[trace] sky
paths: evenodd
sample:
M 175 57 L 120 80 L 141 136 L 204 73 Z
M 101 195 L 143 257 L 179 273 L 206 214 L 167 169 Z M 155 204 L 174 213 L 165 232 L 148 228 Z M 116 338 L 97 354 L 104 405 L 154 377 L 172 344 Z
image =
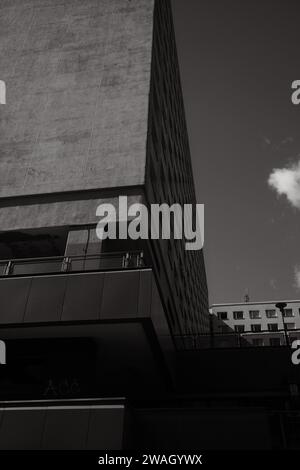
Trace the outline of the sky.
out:
M 172 0 L 175 28 L 198 203 L 205 203 L 205 244 L 204 248 L 210 303 L 241 302 L 248 290 L 251 301 L 282 300 L 300 300 L 300 106 L 292 103 L 292 82 L 300 78 L 300 2 L 292 0 Z

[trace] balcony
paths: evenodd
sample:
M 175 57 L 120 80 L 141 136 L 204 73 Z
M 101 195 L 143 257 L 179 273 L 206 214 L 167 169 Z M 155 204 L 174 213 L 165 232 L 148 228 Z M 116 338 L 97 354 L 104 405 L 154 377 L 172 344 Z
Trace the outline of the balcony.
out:
M 94 360 L 102 365 L 88 374 L 96 379 L 98 390 L 104 393 L 111 393 L 116 387 L 126 393 L 144 388 L 150 392 L 154 384 L 162 384 L 169 379 L 174 347 L 154 274 L 147 265 L 142 252 L 104 254 L 100 256 L 80 256 L 34 259 L 10 260 L 1 262 L 2 272 L 0 279 L 0 339 L 7 341 L 8 357 L 4 372 L 10 371 L 14 379 L 14 371 L 23 360 L 25 352 L 29 351 L 24 370 L 30 369 L 33 360 L 39 362 L 43 345 L 36 340 L 42 339 L 48 346 L 45 358 L 44 377 L 52 378 L 49 368 L 49 364 L 55 363 L 51 370 L 58 370 L 63 357 L 68 353 L 63 353 L 58 357 L 51 352 L 57 350 L 57 340 L 71 341 L 80 350 L 85 350 L 78 344 L 78 339 L 87 339 L 92 341 L 95 346 Z M 0 375 L 0 395 L 11 397 L 15 392 L 17 399 L 25 397 L 40 397 L 42 387 L 27 390 L 26 385 L 15 387 L 14 380 L 10 380 L 9 388 L 4 386 L 9 380 L 4 376 L 2 388 Z M 67 378 L 68 371 L 76 359 L 74 355 L 64 373 Z M 63 346 L 63 350 L 67 352 L 70 346 Z M 29 349 L 35 345 L 32 355 Z M 90 385 L 84 383 L 83 389 Z M 92 384 L 91 394 L 95 391 Z M 85 363 L 92 364 L 90 359 Z
M 13 276 L 19 276 L 39 274 L 48 274 L 90 271 L 103 271 L 119 269 L 138 269 L 146 266 L 146 264 L 143 252 L 119 252 L 115 253 L 103 253 L 99 255 L 69 256 L 34 258 L 30 258 L 7 260 L 0 260 L 0 277 Z
M 79 256 L 6 260 L 0 262 L 2 268 L 0 279 L 0 326 L 7 324 L 36 323 L 47 322 L 89 321 L 143 318 L 151 317 L 151 306 L 154 301 L 157 312 L 159 309 L 159 316 L 164 317 L 155 280 L 151 268 L 147 265 L 142 252 L 100 254 L 96 256 Z

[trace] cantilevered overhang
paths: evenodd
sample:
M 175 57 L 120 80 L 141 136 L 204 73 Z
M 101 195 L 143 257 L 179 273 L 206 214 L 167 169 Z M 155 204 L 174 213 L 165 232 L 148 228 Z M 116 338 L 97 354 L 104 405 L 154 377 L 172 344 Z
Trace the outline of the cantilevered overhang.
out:
M 26 373 L 36 367 L 35 355 L 41 363 L 36 377 L 37 382 L 43 380 L 46 388 L 47 381 L 52 380 L 51 371 L 62 370 L 57 380 L 68 377 L 73 369 L 83 376 L 83 381 L 88 380 L 88 386 L 83 382 L 82 391 L 86 394 L 88 389 L 91 394 L 110 393 L 114 390 L 127 394 L 160 391 L 169 384 L 172 374 L 173 342 L 171 338 L 153 273 L 151 269 L 136 269 L 132 270 L 101 272 L 92 272 L 29 276 L 0 279 L 0 339 L 7 342 L 7 364 L 0 372 L 3 381 L 7 386 L 7 372 L 12 367 L 19 378 L 18 367 L 22 366 Z M 36 399 L 43 390 L 41 383 L 39 387 L 7 389 L 7 394 L 11 397 L 29 397 L 31 392 Z M 13 381 L 11 373 L 8 380 Z M 83 344 L 84 339 L 88 345 Z

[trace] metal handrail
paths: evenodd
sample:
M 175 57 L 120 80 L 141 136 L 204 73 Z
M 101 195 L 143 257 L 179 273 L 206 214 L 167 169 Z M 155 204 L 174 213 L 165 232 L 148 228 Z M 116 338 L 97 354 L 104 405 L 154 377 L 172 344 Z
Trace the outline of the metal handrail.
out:
M 220 336 L 218 337 L 230 336 L 235 335 L 233 336 L 254 335 L 258 335 L 262 333 L 274 334 L 279 333 L 284 333 L 284 331 L 291 332 L 300 332 L 300 328 L 286 329 L 282 328 L 277 330 L 272 331 L 267 329 L 255 332 L 254 331 L 234 332 L 236 331 L 219 332 L 215 332 L 214 331 L 213 336 Z M 204 336 L 208 337 L 212 336 L 211 333 L 207 332 L 208 333 L 191 333 L 180 335 L 177 336 L 184 337 L 190 337 L 197 336 L 201 337 Z
M 130 252 L 119 252 L 103 253 L 96 255 L 89 255 L 59 256 L 49 257 L 27 258 L 0 260 L 0 268 L 2 265 L 3 269 L 2 275 L 0 272 L 0 277 L 4 277 L 14 275 L 13 271 L 15 267 L 24 267 L 26 270 L 26 265 L 39 265 L 55 263 L 60 263 L 60 269 L 54 272 L 72 272 L 72 263 L 83 261 L 84 265 L 81 271 L 87 271 L 86 264 L 90 261 L 105 260 L 107 261 L 116 259 L 120 259 L 120 266 L 117 268 L 125 269 L 134 267 L 138 268 L 144 266 L 144 256 L 142 251 L 132 251 Z M 132 260 L 134 259 L 136 266 L 132 266 Z M 26 272 L 21 274 L 27 274 Z
M 121 251 L 123 252 L 108 252 L 102 253 L 98 255 L 74 255 L 64 256 L 64 255 L 49 257 L 45 257 L 23 258 L 18 258 L 0 259 L 0 264 L 6 264 L 10 262 L 28 262 L 32 261 L 36 262 L 41 261 L 52 261 L 56 260 L 58 261 L 63 259 L 67 257 L 74 259 L 88 259 L 90 258 L 101 259 L 107 256 L 107 257 L 122 256 L 128 253 L 131 255 L 140 255 L 144 252 L 138 251 L 133 251 L 127 252 Z
M 283 329 L 279 329 L 275 331 L 263 330 L 259 332 L 253 332 L 251 331 L 240 333 L 234 331 L 223 333 L 218 332 L 213 334 L 207 333 L 199 333 L 191 334 L 175 335 L 174 339 L 178 341 L 181 349 L 216 349 L 220 347 L 225 348 L 230 348 L 235 347 L 239 348 L 258 347 L 260 348 L 273 347 L 269 344 L 264 344 L 260 346 L 255 346 L 247 340 L 263 338 L 264 339 L 268 339 L 279 338 L 285 340 L 276 346 L 283 347 L 291 346 L 292 342 L 292 338 L 294 335 L 296 340 L 300 340 L 300 328 L 294 328 L 289 330 Z M 226 341 L 231 341 L 228 344 L 219 342 L 223 340 Z

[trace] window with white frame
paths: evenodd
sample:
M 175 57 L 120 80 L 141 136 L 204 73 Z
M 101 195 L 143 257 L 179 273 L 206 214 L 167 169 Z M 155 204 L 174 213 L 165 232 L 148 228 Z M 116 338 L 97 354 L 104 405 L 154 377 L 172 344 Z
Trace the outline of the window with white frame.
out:
M 260 324 L 252 324 L 251 327 L 251 331 L 254 332 L 261 332 L 262 329 Z
M 234 311 L 233 314 L 233 318 L 236 320 L 243 320 L 244 318 L 244 312 L 242 311 Z
M 258 310 L 250 310 L 249 313 L 250 319 L 254 320 L 255 319 L 259 319 L 261 318 L 260 311 Z
M 270 338 L 269 343 L 270 341 L 270 346 L 280 346 L 281 344 L 281 339 L 279 338 Z
M 266 317 L 269 318 L 277 318 L 277 313 L 275 309 L 269 309 L 267 310 L 266 311 Z
M 222 312 L 218 312 L 218 314 L 217 315 L 219 320 L 228 320 L 228 316 L 227 312 L 223 311 Z
M 278 331 L 278 324 L 276 323 L 270 323 L 272 324 L 268 324 L 268 330 L 271 331 Z
M 253 339 L 252 340 L 252 345 L 255 346 L 260 346 L 258 347 L 264 346 L 264 339 L 262 338 L 255 338 Z
M 245 326 L 243 325 L 235 325 L 235 327 L 234 328 L 236 333 L 244 333 L 245 329 Z

